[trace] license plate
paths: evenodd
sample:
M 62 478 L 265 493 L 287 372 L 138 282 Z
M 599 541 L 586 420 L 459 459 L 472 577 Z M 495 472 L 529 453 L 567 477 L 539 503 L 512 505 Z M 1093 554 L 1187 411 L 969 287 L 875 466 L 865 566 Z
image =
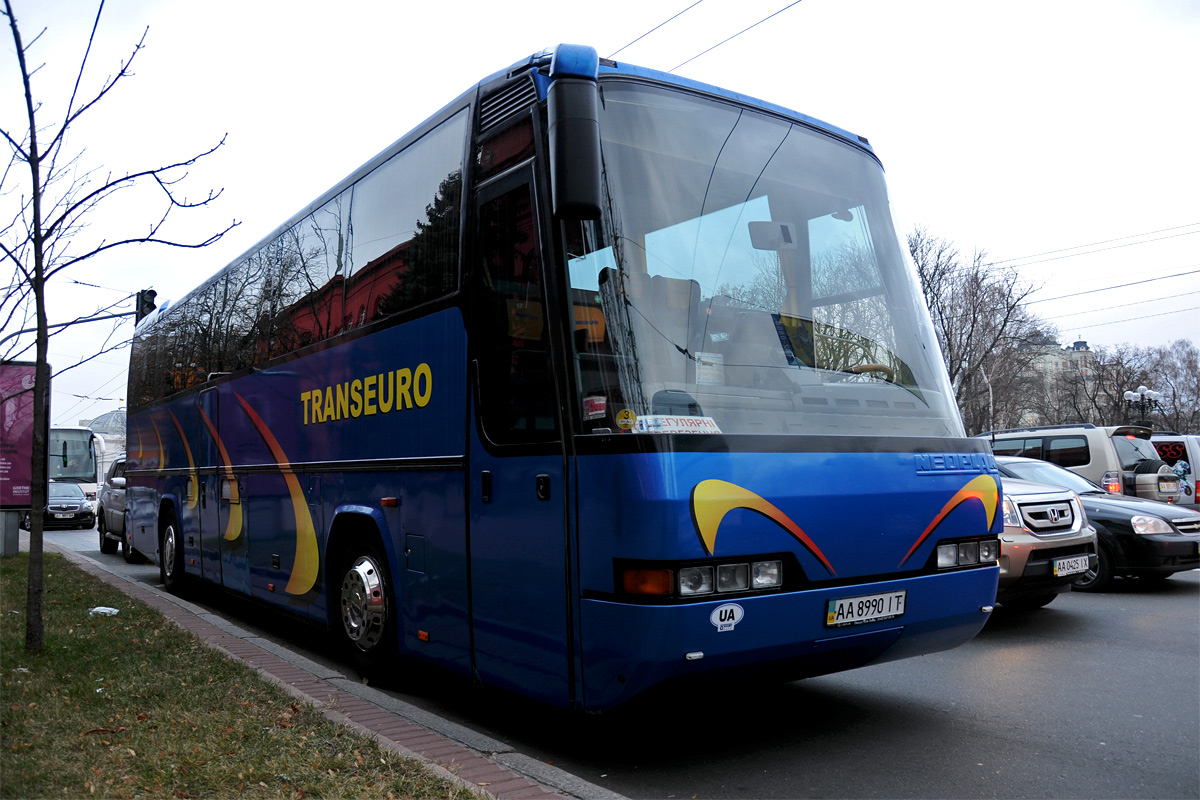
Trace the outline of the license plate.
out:
M 906 590 L 894 592 L 830 600 L 827 607 L 826 627 L 838 627 L 861 624 L 900 617 L 905 613 Z
M 1086 554 L 1072 557 L 1056 559 L 1053 562 L 1053 572 L 1055 576 L 1062 576 L 1082 573 L 1088 571 L 1089 558 Z
M 72 518 L 75 514 L 67 513 L 55 513 L 54 516 L 55 519 L 68 519 Z

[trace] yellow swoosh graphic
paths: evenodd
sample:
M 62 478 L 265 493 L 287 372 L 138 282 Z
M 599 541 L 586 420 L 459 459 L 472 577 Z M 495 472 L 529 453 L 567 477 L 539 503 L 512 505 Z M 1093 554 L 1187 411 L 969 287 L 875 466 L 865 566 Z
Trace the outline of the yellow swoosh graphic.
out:
M 199 493 L 199 483 L 194 461 L 191 450 L 180 424 L 173 412 L 168 412 L 172 422 L 178 434 L 180 439 L 183 443 L 188 462 L 191 481 L 190 480 L 189 491 L 186 500 L 186 509 L 194 509 L 197 504 Z
M 265 423 L 244 398 L 235 393 L 236 398 L 272 453 L 287 484 L 292 503 L 296 526 L 296 551 L 289 581 L 285 589 L 288 594 L 301 595 L 311 590 L 315 584 L 319 565 L 319 555 L 314 525 L 299 482 L 282 448 Z
M 142 428 L 140 423 L 138 423 L 135 428 L 137 443 L 137 453 L 138 467 L 139 469 L 144 468 L 144 451 L 142 441 Z
M 817 546 L 800 527 L 774 505 L 751 491 L 725 481 L 710 479 L 697 484 L 692 491 L 691 504 L 693 522 L 702 544 L 710 556 L 714 554 L 717 532 L 722 520 L 728 512 L 740 508 L 750 510 L 761 514 L 782 527 L 802 544 L 812 555 L 818 559 L 832 576 L 837 574 L 830 563 Z
M 968 500 L 975 499 L 983 505 L 987 519 L 987 529 L 991 529 L 999 502 L 999 486 L 995 478 L 989 475 L 978 475 L 961 488 L 945 505 L 935 517 L 900 562 L 901 567 L 906 562 L 926 539 L 941 523 L 950 512 Z
M 214 424 L 203 410 L 199 409 L 200 416 L 216 444 L 223 464 L 230 490 L 229 513 L 227 524 L 223 536 L 226 541 L 235 541 L 241 536 L 243 516 L 237 481 L 234 477 L 231 460 Z
M 161 473 L 165 466 L 165 455 L 164 448 L 160 432 L 159 432 L 155 418 L 151 415 L 150 420 L 153 431 L 158 444 L 158 456 L 157 471 Z

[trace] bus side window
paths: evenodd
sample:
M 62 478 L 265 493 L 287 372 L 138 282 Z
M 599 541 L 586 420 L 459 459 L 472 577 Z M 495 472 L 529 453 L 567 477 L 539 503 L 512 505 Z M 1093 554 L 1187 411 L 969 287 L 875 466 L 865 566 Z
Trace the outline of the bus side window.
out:
M 523 184 L 481 204 L 478 217 L 479 233 L 476 256 L 479 261 L 475 333 L 480 368 L 481 416 L 487 436 L 496 443 L 511 444 L 557 440 L 559 436 L 555 411 L 555 392 L 550 369 L 548 312 L 542 286 L 542 262 L 529 185 Z

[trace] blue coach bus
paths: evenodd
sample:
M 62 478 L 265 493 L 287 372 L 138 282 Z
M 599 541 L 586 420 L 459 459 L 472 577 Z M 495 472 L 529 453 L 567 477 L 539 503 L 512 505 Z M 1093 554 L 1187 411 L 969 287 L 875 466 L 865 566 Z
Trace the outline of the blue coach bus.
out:
M 199 288 L 136 328 L 129 375 L 128 503 L 134 548 L 158 563 L 168 589 L 201 580 L 327 626 L 353 658 L 369 665 L 400 653 L 548 703 L 580 709 L 609 709 L 652 687 L 692 678 L 765 674 L 789 680 L 951 648 L 973 638 L 987 620 L 997 588 L 1000 483 L 985 441 L 965 437 L 922 296 L 892 226 L 881 166 L 864 138 L 776 106 L 681 78 L 599 58 L 592 48 L 562 44 L 485 79 L 303 210 Z

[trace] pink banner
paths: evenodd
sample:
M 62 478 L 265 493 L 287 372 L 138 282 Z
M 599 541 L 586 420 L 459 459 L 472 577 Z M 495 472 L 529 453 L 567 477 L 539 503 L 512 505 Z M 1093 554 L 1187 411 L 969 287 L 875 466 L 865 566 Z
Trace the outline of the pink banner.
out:
M 30 504 L 34 422 L 33 390 L 35 377 L 35 365 L 27 362 L 0 362 L 0 508 L 29 508 Z

